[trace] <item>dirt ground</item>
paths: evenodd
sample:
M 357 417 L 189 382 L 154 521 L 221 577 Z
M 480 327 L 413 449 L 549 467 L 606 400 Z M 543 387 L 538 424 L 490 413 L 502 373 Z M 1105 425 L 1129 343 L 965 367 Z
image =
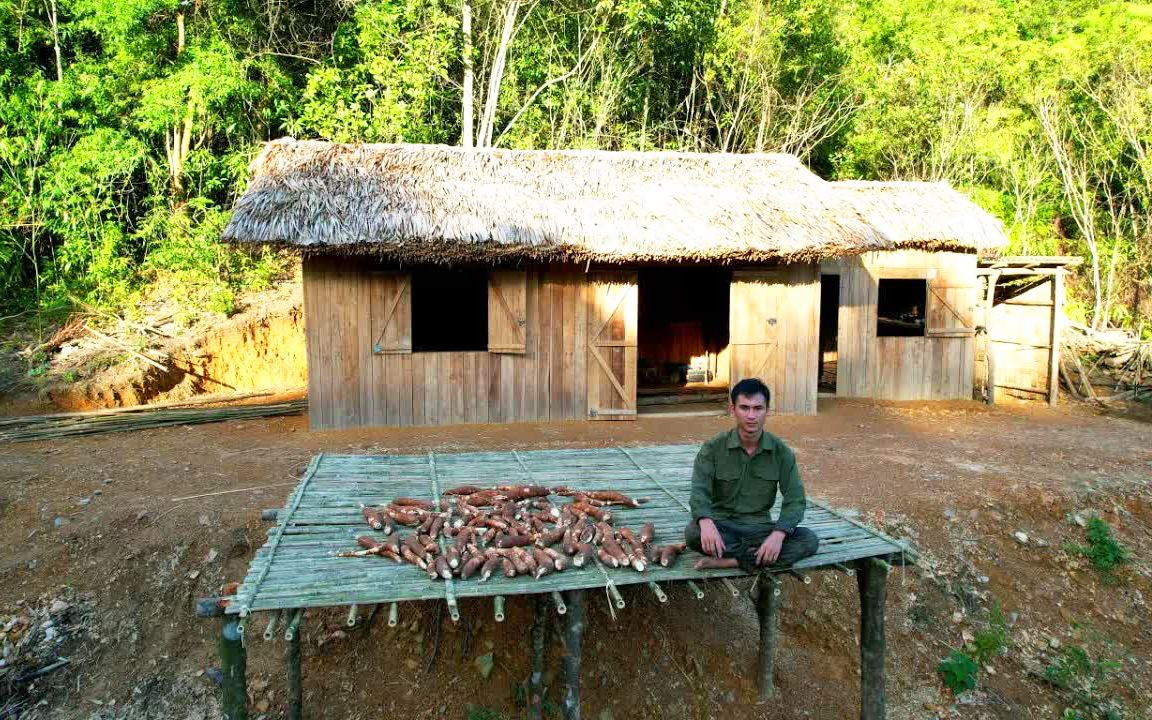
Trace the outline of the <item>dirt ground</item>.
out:
M 1097 718 L 1114 704 L 1123 718 L 1148 718 L 1152 681 L 1149 550 L 1152 546 L 1152 425 L 1072 407 L 986 407 L 973 403 L 885 403 L 822 401 L 819 416 L 770 418 L 770 428 L 796 448 L 809 492 L 913 542 L 924 554 L 921 567 L 894 571 L 888 584 L 889 704 L 891 718 L 1059 718 L 1067 707 Z M 218 718 L 212 674 L 218 625 L 192 617 L 192 603 L 240 577 L 267 533 L 259 510 L 280 505 L 314 452 L 395 453 L 697 442 L 728 426 L 725 418 L 650 418 L 631 423 L 560 423 L 309 432 L 306 416 L 0 446 L 0 621 L 59 599 L 60 651 L 72 661 L 6 701 L 12 717 L 18 699 L 29 718 Z M 585 717 L 601 720 L 632 718 L 846 718 L 858 715 L 857 599 L 854 580 L 838 573 L 816 573 L 810 585 L 786 580 L 776 701 L 758 705 L 753 677 L 757 634 L 752 602 L 711 589 L 702 603 L 675 586 L 663 606 L 644 588 L 624 588 L 628 606 L 613 619 L 602 596 L 590 595 L 583 681 Z M 304 638 L 307 717 L 317 718 L 472 718 L 521 716 L 530 608 L 525 600 L 511 600 L 507 622 L 495 624 L 489 602 L 464 602 L 461 625 L 453 625 L 434 603 L 402 605 L 400 627 L 390 630 L 383 618 L 343 629 L 344 612 L 309 613 Z M 942 658 L 978 633 L 998 605 L 1008 621 L 1008 647 L 980 668 L 978 689 L 954 697 L 935 668 Z M 284 713 L 283 643 L 255 641 L 248 651 L 253 717 L 280 718 Z M 1108 580 L 1065 545 L 1085 542 L 1080 520 L 1095 513 L 1108 521 L 1135 559 Z M 1069 667 L 1070 648 L 1084 649 L 1071 680 L 1051 670 Z M 250 491 L 182 501 L 173 498 L 258 485 Z M 491 652 L 495 668 L 485 680 L 474 660 Z M 548 700 L 560 700 L 555 681 Z

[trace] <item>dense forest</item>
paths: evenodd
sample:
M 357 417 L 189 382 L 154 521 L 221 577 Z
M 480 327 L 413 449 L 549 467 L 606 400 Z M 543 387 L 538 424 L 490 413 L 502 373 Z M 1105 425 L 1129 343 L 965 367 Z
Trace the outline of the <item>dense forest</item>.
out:
M 1076 0 L 311 0 L 0 0 L 0 306 L 7 317 L 61 313 L 79 304 L 123 312 L 155 287 L 203 308 L 229 313 L 237 291 L 268 284 L 284 267 L 273 253 L 243 253 L 219 245 L 218 237 L 259 143 L 285 135 L 346 141 L 440 143 L 519 148 L 582 148 L 796 153 L 824 178 L 948 180 L 1005 221 L 1016 253 L 1084 255 L 1070 312 L 1083 323 L 1140 328 L 1152 309 L 1152 5 Z

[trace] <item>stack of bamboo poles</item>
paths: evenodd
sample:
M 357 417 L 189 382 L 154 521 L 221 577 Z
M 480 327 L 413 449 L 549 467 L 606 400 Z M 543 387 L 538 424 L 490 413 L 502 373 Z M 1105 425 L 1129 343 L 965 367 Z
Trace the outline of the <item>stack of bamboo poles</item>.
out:
M 1060 372 L 1069 391 L 1078 398 L 1102 402 L 1140 400 L 1152 397 L 1152 341 L 1142 341 L 1139 336 L 1119 329 L 1097 330 L 1071 322 L 1064 334 Z M 1105 396 L 1098 395 L 1095 386 L 1110 385 L 1113 394 Z
M 79 413 L 64 413 L 48 415 L 0 418 L 0 442 L 24 442 L 149 429 L 177 425 L 186 425 L 298 414 L 307 409 L 307 399 L 301 399 L 282 402 L 211 407 L 174 407 L 140 406 Z

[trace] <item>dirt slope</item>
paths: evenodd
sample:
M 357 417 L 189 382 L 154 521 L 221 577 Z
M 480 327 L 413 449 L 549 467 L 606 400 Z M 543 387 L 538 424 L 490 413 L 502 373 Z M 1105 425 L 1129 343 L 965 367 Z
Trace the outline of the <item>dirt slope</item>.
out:
M 1152 426 L 1071 409 L 1018 408 L 990 410 L 972 403 L 880 404 L 831 401 L 817 417 L 773 417 L 770 427 L 796 448 L 810 492 L 911 539 L 924 552 L 924 567 L 893 574 L 889 586 L 889 701 L 892 718 L 1053 718 L 1077 704 L 1117 702 L 1126 718 L 1146 717 L 1152 682 L 1148 549 L 1152 546 Z M 214 664 L 215 624 L 193 619 L 190 605 L 228 579 L 239 579 L 265 532 L 258 510 L 280 504 L 311 455 L 318 451 L 390 453 L 700 441 L 726 426 L 722 419 L 663 418 L 627 423 L 565 423 L 309 432 L 304 417 L 170 429 L 0 448 L 0 621 L 60 597 L 71 606 L 59 615 L 69 664 L 36 683 L 28 718 L 218 718 L 207 668 Z M 751 672 L 755 659 L 755 620 L 750 601 L 713 590 L 702 604 L 675 588 L 667 605 L 659 605 L 646 588 L 624 589 L 628 607 L 613 620 L 602 597 L 591 595 L 584 681 L 585 718 L 845 718 L 857 715 L 856 600 L 854 580 L 821 572 L 810 585 L 787 581 L 778 674 L 779 701 L 757 706 Z M 405 605 L 395 631 L 382 620 L 347 632 L 340 612 L 310 614 L 306 634 L 306 702 L 312 718 L 465 718 L 473 705 L 520 717 L 518 685 L 527 675 L 528 605 L 511 601 L 508 622 L 494 624 L 489 602 L 465 602 L 459 627 L 444 618 L 436 644 L 435 604 Z M 1010 649 L 980 670 L 980 688 L 957 699 L 942 686 L 935 664 L 979 629 L 993 603 L 1009 618 Z M 1110 585 L 1063 545 L 1083 542 L 1084 531 L 1069 518 L 1100 512 L 1137 558 Z M 259 642 L 250 649 L 249 669 L 256 715 L 283 716 L 282 645 Z M 1060 690 L 1043 678 L 1048 667 L 1060 668 L 1069 647 L 1084 648 L 1094 670 L 1102 659 L 1120 664 L 1086 690 Z M 217 490 L 268 485 L 276 487 L 177 503 L 172 498 Z M 495 665 L 484 681 L 474 660 L 491 652 Z

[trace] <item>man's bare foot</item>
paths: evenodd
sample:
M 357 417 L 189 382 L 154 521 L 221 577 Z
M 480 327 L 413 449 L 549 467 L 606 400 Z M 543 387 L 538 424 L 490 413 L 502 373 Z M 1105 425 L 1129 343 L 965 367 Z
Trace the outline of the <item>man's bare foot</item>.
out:
M 736 558 L 723 558 L 703 557 L 694 564 L 694 569 L 700 570 L 709 569 L 730 569 L 740 567 Z

